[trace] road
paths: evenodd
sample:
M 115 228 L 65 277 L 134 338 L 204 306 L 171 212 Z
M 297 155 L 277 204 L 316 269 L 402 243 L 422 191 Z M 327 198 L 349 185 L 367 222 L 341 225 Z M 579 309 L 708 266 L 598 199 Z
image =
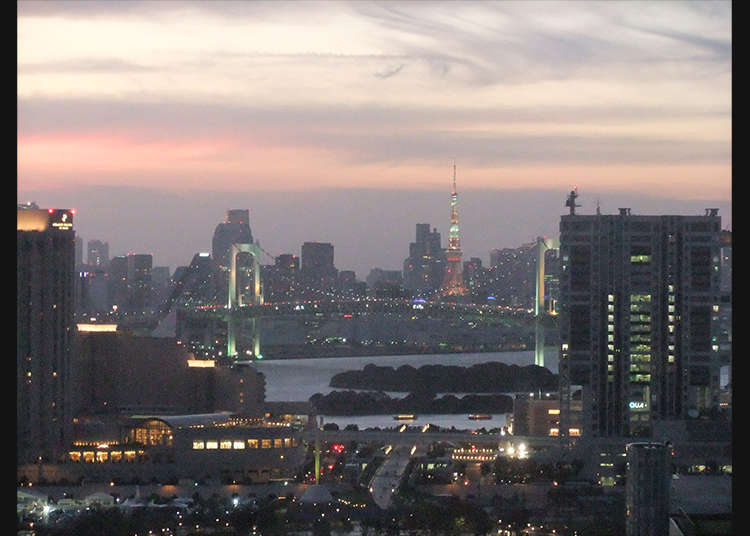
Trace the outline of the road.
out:
M 370 491 L 374 501 L 381 508 L 385 510 L 389 507 L 391 503 L 404 471 L 410 460 L 413 455 L 420 455 L 419 448 L 415 449 L 408 446 L 397 446 L 392 449 L 381 466 L 377 470 L 370 483 Z

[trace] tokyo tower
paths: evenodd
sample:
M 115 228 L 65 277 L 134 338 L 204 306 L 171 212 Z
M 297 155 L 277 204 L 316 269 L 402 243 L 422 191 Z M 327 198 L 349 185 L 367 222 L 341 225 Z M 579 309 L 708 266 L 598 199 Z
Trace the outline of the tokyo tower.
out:
M 462 274 L 462 254 L 460 246 L 459 217 L 458 216 L 458 199 L 456 187 L 456 167 L 454 161 L 453 168 L 453 183 L 451 195 L 451 222 L 449 236 L 448 247 L 446 251 L 446 267 L 441 292 L 442 296 L 462 296 L 467 293 Z

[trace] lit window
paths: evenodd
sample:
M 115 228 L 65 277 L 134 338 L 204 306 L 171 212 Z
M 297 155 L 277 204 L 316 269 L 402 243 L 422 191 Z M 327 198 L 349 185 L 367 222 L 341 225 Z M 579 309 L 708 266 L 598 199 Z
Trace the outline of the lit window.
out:
M 230 440 L 222 440 L 220 443 L 220 448 L 223 449 L 231 449 L 232 447 L 232 441 Z
M 206 441 L 206 449 L 218 449 L 218 441 L 214 440 L 208 440 L 210 441 Z
M 580 436 L 581 434 L 581 433 L 580 429 L 576 428 L 570 428 L 569 431 L 569 435 L 572 436 Z
M 121 462 L 122 458 L 122 452 L 120 451 L 112 451 L 110 454 L 110 458 L 111 462 L 117 463 Z
M 248 446 L 248 448 L 255 449 L 259 448 L 258 447 L 258 440 L 256 439 L 249 439 L 247 440 Z
M 200 440 L 194 440 L 193 443 L 193 449 L 196 450 L 204 449 L 205 447 L 204 441 Z
M 271 440 L 269 439 L 265 439 L 261 440 L 261 448 L 266 449 L 267 449 L 271 448 Z
M 242 441 L 234 441 L 233 444 L 233 448 L 238 450 L 243 449 L 245 449 L 245 443 Z
M 274 439 L 273 448 L 283 448 L 283 440 L 280 438 L 276 439 Z
M 76 462 L 80 462 L 81 458 L 81 453 L 79 452 L 74 452 L 69 452 L 69 457 L 71 461 Z

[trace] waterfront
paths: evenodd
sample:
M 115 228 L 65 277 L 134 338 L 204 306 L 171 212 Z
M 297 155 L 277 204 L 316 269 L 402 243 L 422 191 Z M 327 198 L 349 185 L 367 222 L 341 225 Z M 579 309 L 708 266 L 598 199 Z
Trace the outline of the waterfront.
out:
M 337 373 L 352 370 L 361 370 L 368 364 L 396 367 L 407 365 L 418 368 L 424 365 L 452 365 L 466 367 L 481 363 L 494 362 L 526 366 L 534 363 L 534 351 L 497 352 L 455 354 L 397 355 L 272 360 L 258 361 L 255 366 L 266 376 L 266 401 L 306 401 L 315 393 L 327 394 L 336 389 L 329 386 L 330 379 Z M 410 425 L 422 426 L 428 423 L 447 428 L 454 427 L 458 429 L 494 428 L 506 426 L 506 414 L 495 414 L 488 420 L 469 420 L 467 414 L 432 414 L 420 416 Z M 334 422 L 341 427 L 354 423 L 361 429 L 369 427 L 392 427 L 401 424 L 390 415 L 330 416 L 323 415 L 324 422 Z M 557 374 L 558 352 L 556 347 L 547 347 L 545 354 L 545 367 Z M 408 393 L 388 392 L 391 397 L 404 396 Z

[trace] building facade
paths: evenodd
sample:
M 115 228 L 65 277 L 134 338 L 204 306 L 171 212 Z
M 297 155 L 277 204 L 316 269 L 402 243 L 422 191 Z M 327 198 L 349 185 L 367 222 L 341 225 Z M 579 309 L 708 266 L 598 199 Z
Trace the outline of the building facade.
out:
M 103 242 L 99 240 L 89 240 L 87 244 L 87 263 L 90 267 L 105 268 L 109 265 L 109 245 L 107 242 Z
M 73 227 L 74 210 L 65 209 L 18 209 L 17 217 L 17 463 L 54 462 L 62 454 L 69 439 L 72 416 L 70 405 L 70 378 L 72 331 L 74 310 L 75 234 Z
M 409 244 L 409 257 L 404 261 L 403 272 L 404 286 L 415 293 L 429 295 L 438 289 L 441 284 L 446 263 L 445 254 L 441 246 L 441 236 L 437 229 L 430 230 L 430 223 L 417 223 L 416 228 L 416 241 Z
M 560 224 L 560 327 L 561 435 L 565 435 L 570 415 L 570 394 L 580 388 L 583 401 L 581 420 L 584 436 L 650 437 L 655 421 L 709 417 L 719 407 L 719 347 L 716 341 L 719 333 L 720 282 L 719 247 L 720 217 L 715 209 L 707 209 L 705 216 L 632 216 L 629 209 L 620 209 L 619 215 L 564 215 Z
M 669 497 L 671 473 L 669 462 L 669 447 L 659 443 L 631 443 L 626 446 L 627 461 L 626 482 L 626 536 L 666 536 L 670 534 L 669 527 L 670 502 Z
M 321 291 L 328 291 L 336 288 L 338 281 L 338 272 L 334 264 L 334 246 L 330 243 L 306 242 L 301 245 L 301 275 L 305 283 L 311 289 Z

